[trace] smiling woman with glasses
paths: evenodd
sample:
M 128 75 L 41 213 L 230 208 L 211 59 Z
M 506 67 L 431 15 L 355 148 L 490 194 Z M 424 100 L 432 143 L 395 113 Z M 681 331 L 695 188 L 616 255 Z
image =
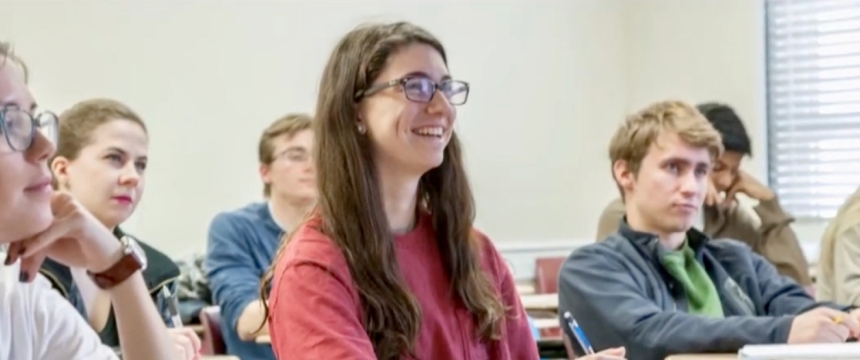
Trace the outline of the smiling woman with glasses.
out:
M 46 256 L 64 265 L 82 267 L 109 296 L 109 300 L 114 304 L 121 338 L 134 340 L 123 342 L 122 356 L 125 360 L 160 359 L 175 358 L 175 352 L 164 325 L 150 298 L 141 273 L 141 263 L 129 249 L 114 238 L 112 234 L 67 193 L 52 191 L 47 161 L 54 151 L 58 118 L 51 113 L 44 112 L 37 115 L 22 109 L 36 109 L 35 102 L 28 88 L 23 63 L 12 54 L 8 44 L 0 42 L 0 97 L 4 102 L 0 108 L 0 130 L 4 139 L 0 142 L 0 252 L 5 260 L 0 267 L 0 330 L 0 359 L 33 360 L 58 359 L 117 359 L 114 350 L 102 345 L 98 336 L 75 310 L 37 271 Z
M 315 147 L 312 158 L 317 168 L 319 207 L 283 244 L 273 269 L 260 288 L 264 299 L 271 279 L 269 326 L 272 346 L 278 358 L 325 359 L 450 359 L 465 358 L 507 360 L 538 359 L 537 348 L 509 271 L 488 237 L 473 228 L 475 205 L 462 158 L 462 147 L 455 132 L 456 106 L 467 103 L 469 84 L 451 78 L 444 49 L 438 40 L 422 28 L 403 22 L 362 26 L 345 35 L 333 51 L 322 77 L 314 122 Z

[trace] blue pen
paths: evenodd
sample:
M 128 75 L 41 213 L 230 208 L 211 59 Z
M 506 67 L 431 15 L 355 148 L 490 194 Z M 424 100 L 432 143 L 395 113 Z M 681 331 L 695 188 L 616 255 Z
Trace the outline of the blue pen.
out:
M 590 343 L 587 339 L 584 333 L 570 313 L 571 312 L 565 312 L 564 317 L 570 330 L 581 347 L 585 352 L 586 355 L 594 354 L 595 353 Z

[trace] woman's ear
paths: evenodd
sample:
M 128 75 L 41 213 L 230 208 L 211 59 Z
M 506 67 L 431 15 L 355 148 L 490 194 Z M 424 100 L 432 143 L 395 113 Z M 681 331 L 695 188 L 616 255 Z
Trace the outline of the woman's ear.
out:
M 57 156 L 51 160 L 50 167 L 53 175 L 54 183 L 56 188 L 61 188 L 66 186 L 68 182 L 68 170 L 69 160 L 62 156 Z

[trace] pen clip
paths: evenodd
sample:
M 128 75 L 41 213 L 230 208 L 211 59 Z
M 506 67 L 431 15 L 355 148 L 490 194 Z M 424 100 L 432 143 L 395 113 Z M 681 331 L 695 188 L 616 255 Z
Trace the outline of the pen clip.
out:
M 183 327 L 181 319 L 178 308 L 178 301 L 177 294 L 171 292 L 167 285 L 162 287 L 162 293 L 165 299 L 167 306 L 168 312 L 174 327 Z

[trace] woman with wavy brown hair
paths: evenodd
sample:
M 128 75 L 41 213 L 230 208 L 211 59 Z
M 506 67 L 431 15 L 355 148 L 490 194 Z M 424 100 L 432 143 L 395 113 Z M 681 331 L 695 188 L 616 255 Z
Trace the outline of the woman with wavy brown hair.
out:
M 336 46 L 323 73 L 314 124 L 315 143 L 314 158 L 319 189 L 318 209 L 283 243 L 261 288 L 263 296 L 272 285 L 267 309 L 273 349 L 278 358 L 323 359 L 538 359 L 537 349 L 508 268 L 487 237 L 473 228 L 474 202 L 463 164 L 460 143 L 454 131 L 455 106 L 466 104 L 470 85 L 449 76 L 446 53 L 440 42 L 427 31 L 409 23 L 364 25 L 348 33 Z M 582 360 L 623 359 L 624 349 L 611 349 Z
M 315 160 L 318 171 L 319 203 L 317 211 L 283 244 L 274 266 L 269 301 L 269 329 L 277 358 L 324 359 L 538 359 L 537 349 L 508 269 L 488 238 L 473 228 L 474 200 L 464 169 L 460 143 L 454 131 L 455 106 L 465 104 L 470 85 L 449 76 L 445 50 L 435 37 L 413 24 L 401 23 L 364 25 L 348 33 L 336 46 L 322 75 L 315 122 Z

